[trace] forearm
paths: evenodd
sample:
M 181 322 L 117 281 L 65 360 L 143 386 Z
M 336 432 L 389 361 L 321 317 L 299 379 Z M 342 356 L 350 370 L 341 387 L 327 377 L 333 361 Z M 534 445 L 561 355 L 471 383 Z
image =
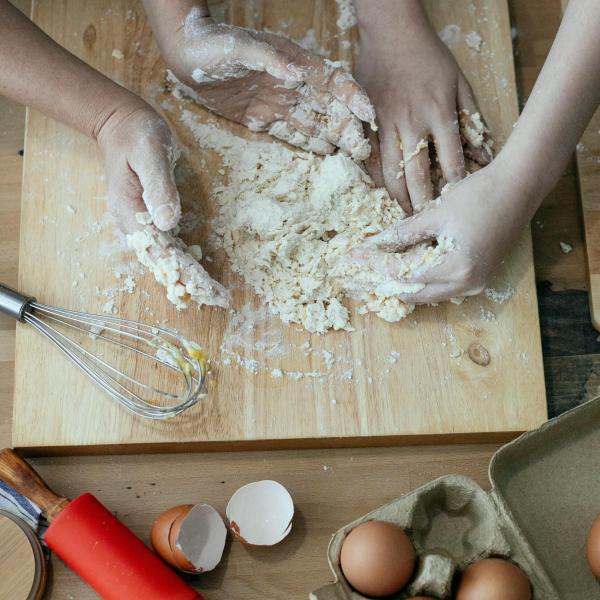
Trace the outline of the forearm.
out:
M 61 47 L 38 28 L 6 0 L 0 0 L 0 94 L 32 107 L 66 124 L 95 139 L 104 124 L 111 116 L 120 111 L 132 110 L 145 104 L 142 100 L 93 69 Z
M 512 177 L 522 181 L 531 192 L 531 202 L 528 210 L 531 216 L 543 198 L 556 184 L 586 126 L 600 102 L 600 3 L 595 0 L 571 0 L 556 38 L 545 64 L 522 114 L 498 160 L 504 163 Z
M 395 48 L 399 42 L 399 37 L 403 37 L 400 43 L 408 43 L 413 35 L 419 35 L 423 28 L 430 28 L 429 22 L 420 0 L 368 0 L 354 0 L 361 37 L 361 41 L 376 41 L 382 44 L 388 44 Z
M 196 14 L 196 18 L 210 17 L 210 12 L 208 7 L 207 0 L 141 0 L 143 4 L 151 26 L 162 54 L 168 61 L 168 56 L 164 56 L 170 52 L 170 46 L 169 42 L 174 32 L 179 31 L 184 25 L 186 19 L 194 10 Z

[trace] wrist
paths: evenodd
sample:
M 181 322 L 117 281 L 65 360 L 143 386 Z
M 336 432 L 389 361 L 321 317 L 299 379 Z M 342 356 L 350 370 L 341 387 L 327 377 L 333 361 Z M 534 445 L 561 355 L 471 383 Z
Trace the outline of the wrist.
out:
M 558 181 L 564 169 L 563 165 L 557 165 L 556 161 L 553 161 L 551 156 L 546 156 L 543 152 L 538 154 L 534 148 L 531 152 L 524 150 L 523 146 L 509 139 L 501 151 L 491 164 L 495 165 L 498 170 L 505 177 L 508 184 L 512 186 L 516 186 L 525 194 L 545 197 L 554 187 Z
M 371 0 L 354 0 L 357 14 L 357 19 L 362 41 L 364 39 L 369 42 L 389 43 L 395 46 L 399 37 L 403 37 L 403 43 L 412 38 L 419 35 L 424 29 L 431 32 L 431 27 L 420 0 L 379 0 L 375 2 Z
M 124 123 L 131 120 L 134 115 L 143 114 L 159 117 L 151 106 L 143 100 L 132 94 L 132 98 L 123 99 L 122 101 L 107 106 L 100 112 L 94 126 L 94 133 L 92 136 L 97 142 L 104 153 L 115 138 L 115 134 L 123 129 Z
M 496 188 L 504 190 L 503 196 L 511 213 L 517 218 L 521 214 L 525 223 L 532 218 L 542 201 L 553 188 L 556 182 L 553 178 L 546 177 L 543 171 L 536 170 L 529 161 L 523 158 L 522 153 L 516 152 L 515 153 L 508 143 L 503 149 L 484 170 L 489 171 L 495 182 Z

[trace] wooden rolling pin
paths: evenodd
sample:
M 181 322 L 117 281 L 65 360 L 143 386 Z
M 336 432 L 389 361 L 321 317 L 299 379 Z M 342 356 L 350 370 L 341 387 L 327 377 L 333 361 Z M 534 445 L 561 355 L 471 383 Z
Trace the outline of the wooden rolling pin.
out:
M 0 479 L 37 504 L 51 523 L 45 535 L 45 541 L 53 551 L 106 600 L 202 600 L 201 596 L 184 582 L 172 571 L 91 494 L 86 493 L 71 501 L 57 495 L 48 487 L 34 470 L 11 449 L 0 450 Z

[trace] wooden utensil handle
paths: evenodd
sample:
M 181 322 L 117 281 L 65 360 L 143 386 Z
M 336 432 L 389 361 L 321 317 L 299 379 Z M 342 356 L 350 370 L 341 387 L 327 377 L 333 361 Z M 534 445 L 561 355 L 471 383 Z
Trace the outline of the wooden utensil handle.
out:
M 70 503 L 67 499 L 59 496 L 53 492 L 27 462 L 22 459 L 10 448 L 0 451 L 0 479 L 38 505 L 50 522 Z

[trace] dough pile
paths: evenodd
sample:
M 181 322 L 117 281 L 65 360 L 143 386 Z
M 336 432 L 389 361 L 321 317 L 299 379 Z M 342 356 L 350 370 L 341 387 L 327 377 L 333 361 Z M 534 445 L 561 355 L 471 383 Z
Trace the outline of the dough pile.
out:
M 265 299 L 271 311 L 287 323 L 299 323 L 308 331 L 321 333 L 331 329 L 350 329 L 348 308 L 343 304 L 346 296 L 364 302 L 358 312 L 373 312 L 387 321 L 397 321 L 408 315 L 415 307 L 398 299 L 396 295 L 421 289 L 422 285 L 404 284 L 358 265 L 349 258 L 349 252 L 369 236 L 378 233 L 405 215 L 397 202 L 391 199 L 385 189 L 375 187 L 367 174 L 350 158 L 340 153 L 323 158 L 306 152 L 292 150 L 276 142 L 269 143 L 243 139 L 217 127 L 214 122 L 202 123 L 194 113 L 184 109 L 180 119 L 189 127 L 200 147 L 217 151 L 228 170 L 228 183 L 213 190 L 218 213 L 213 226 L 222 247 L 228 255 L 232 267 L 257 294 Z M 388 259 L 395 262 L 396 271 L 408 276 L 440 262 L 453 245 L 450 240 L 439 240 L 437 245 L 422 243 L 400 254 L 391 254 Z

